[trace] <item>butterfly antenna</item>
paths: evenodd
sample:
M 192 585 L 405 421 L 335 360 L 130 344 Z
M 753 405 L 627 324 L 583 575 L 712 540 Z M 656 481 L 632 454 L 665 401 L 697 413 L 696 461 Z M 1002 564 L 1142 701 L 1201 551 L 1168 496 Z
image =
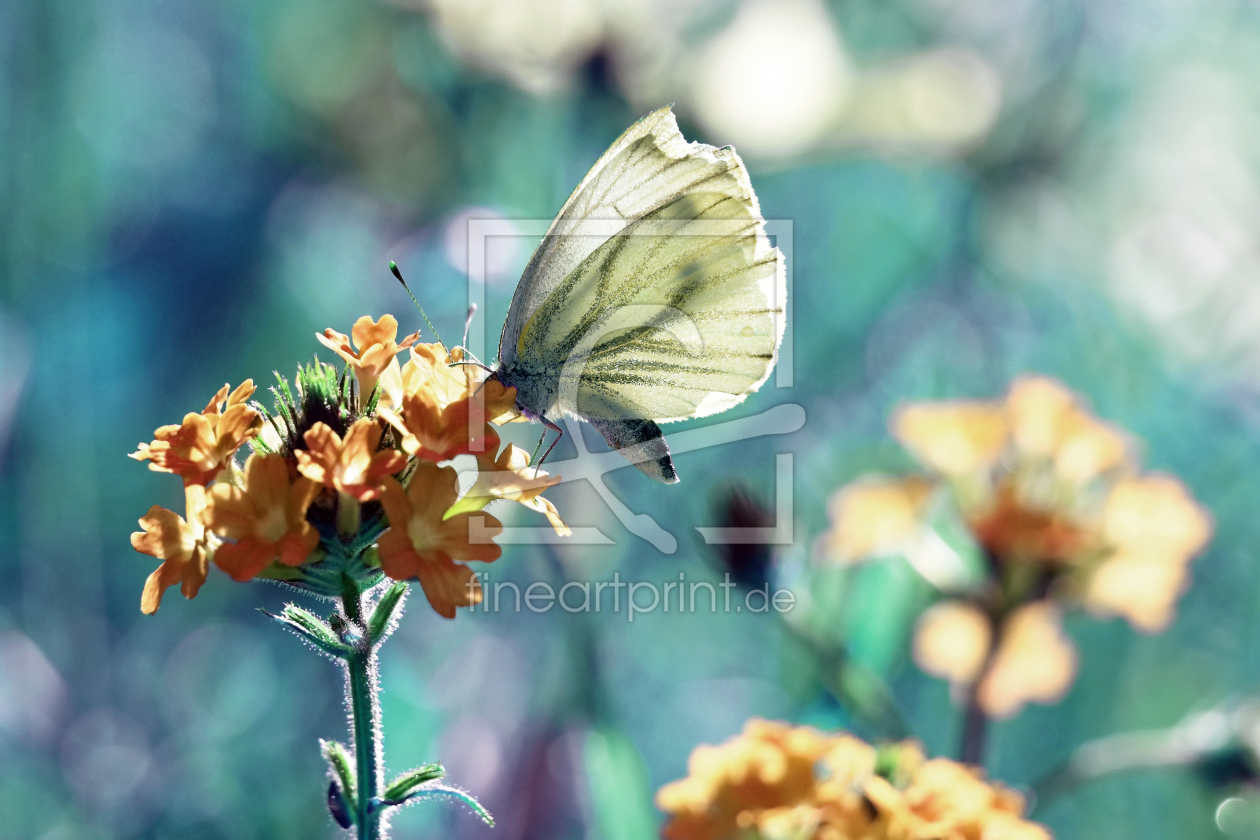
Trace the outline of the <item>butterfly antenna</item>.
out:
M 468 310 L 463 333 L 462 344 L 466 351 L 469 330 L 474 316 L 477 311 L 477 306 L 475 303 L 471 303 Z
M 438 342 L 445 350 L 446 346 L 422 307 L 410 289 L 395 262 L 391 260 L 389 264 L 390 271 L 401 284 L 431 330 Z
M 465 365 L 469 365 L 478 367 L 490 374 L 494 374 L 496 371 L 479 360 L 468 350 L 467 346 L 468 334 L 472 320 L 478 308 L 476 304 L 470 304 L 464 327 L 463 342 L 459 347 L 463 352 L 466 360 L 448 363 L 450 367 Z

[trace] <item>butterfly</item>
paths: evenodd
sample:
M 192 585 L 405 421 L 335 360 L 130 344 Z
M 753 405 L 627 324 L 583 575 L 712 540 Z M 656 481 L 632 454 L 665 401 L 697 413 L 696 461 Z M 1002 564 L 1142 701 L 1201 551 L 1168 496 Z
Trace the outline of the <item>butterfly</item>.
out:
M 556 421 L 567 414 L 590 423 L 610 444 L 649 477 L 668 484 L 679 479 L 659 424 L 713 415 L 739 404 L 769 377 L 783 336 L 786 289 L 784 255 L 770 244 L 746 168 L 734 150 L 684 140 L 669 106 L 642 118 L 611 145 L 572 193 L 526 266 L 515 291 L 501 335 L 498 362 L 491 375 L 506 387 L 516 387 L 516 408 L 559 434 L 543 456 L 543 462 L 564 433 Z

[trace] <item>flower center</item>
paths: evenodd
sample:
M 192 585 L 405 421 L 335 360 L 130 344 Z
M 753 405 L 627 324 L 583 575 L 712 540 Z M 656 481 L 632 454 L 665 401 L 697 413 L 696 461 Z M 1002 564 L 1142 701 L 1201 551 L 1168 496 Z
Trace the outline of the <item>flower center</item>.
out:
M 277 542 L 288 532 L 288 523 L 285 510 L 282 506 L 275 506 L 266 511 L 259 521 L 258 534 L 264 541 L 272 543 Z
M 408 537 L 417 552 L 422 552 L 435 546 L 438 541 L 435 534 L 429 527 L 424 517 L 420 516 L 412 516 L 408 523 L 407 530 Z

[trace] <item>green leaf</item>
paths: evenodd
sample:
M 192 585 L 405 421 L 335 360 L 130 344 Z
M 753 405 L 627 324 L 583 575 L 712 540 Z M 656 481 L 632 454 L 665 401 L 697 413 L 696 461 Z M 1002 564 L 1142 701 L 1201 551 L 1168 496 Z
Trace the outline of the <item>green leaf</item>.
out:
M 351 758 L 346 747 L 338 741 L 327 741 L 320 739 L 321 752 L 331 769 L 339 786 L 340 793 L 346 804 L 351 815 L 357 813 L 356 779 Z M 330 807 L 333 794 L 330 790 Z
M 383 794 L 383 800 L 403 802 L 415 792 L 416 788 L 428 782 L 442 778 L 446 772 L 440 763 L 430 763 L 410 770 L 398 776 L 387 786 Z
M 399 581 L 391 585 L 381 597 L 371 615 L 368 622 L 369 642 L 373 646 L 379 643 L 390 630 L 393 617 L 408 591 L 408 586 L 405 582 Z
M 472 810 L 489 826 L 493 827 L 495 823 L 490 813 L 470 794 L 457 788 L 443 785 L 431 785 L 422 787 L 400 800 L 383 800 L 381 804 L 385 806 L 399 805 L 406 801 L 426 799 L 442 796 L 453 798 Z
M 296 409 L 293 397 L 288 381 L 276 370 L 274 374 L 278 385 L 270 388 L 275 398 L 275 403 L 277 410 L 291 428 L 294 426 Z
M 285 606 L 281 615 L 276 615 L 260 610 L 266 615 L 276 620 L 323 652 L 343 660 L 353 654 L 353 650 L 339 639 L 329 626 L 316 616 L 294 605 L 290 604 Z
M 460 499 L 450 508 L 445 513 L 443 519 L 447 520 L 461 513 L 474 512 L 481 511 L 497 497 L 489 495 L 483 495 L 473 496 L 470 492 Z

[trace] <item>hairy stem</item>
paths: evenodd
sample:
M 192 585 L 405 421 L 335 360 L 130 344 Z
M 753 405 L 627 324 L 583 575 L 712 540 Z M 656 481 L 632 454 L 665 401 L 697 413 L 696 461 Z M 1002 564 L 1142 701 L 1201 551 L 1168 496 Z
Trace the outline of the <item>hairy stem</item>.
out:
M 345 613 L 359 635 L 354 654 L 347 659 L 347 692 L 352 718 L 352 731 L 356 760 L 357 790 L 357 811 L 355 818 L 359 840 L 383 840 L 384 836 L 380 829 L 381 810 L 376 808 L 381 780 L 380 775 L 383 761 L 375 651 L 368 634 L 363 609 L 363 596 L 353 581 L 346 578 L 342 601 Z

